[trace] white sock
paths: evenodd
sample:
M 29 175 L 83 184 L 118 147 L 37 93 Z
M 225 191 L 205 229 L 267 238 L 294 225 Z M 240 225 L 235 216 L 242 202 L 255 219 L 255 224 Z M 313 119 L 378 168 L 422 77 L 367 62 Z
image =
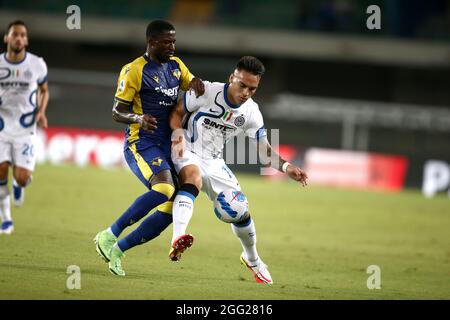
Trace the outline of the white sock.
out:
M 247 258 L 250 262 L 254 262 L 258 260 L 259 257 L 257 252 L 256 245 L 256 232 L 255 225 L 252 219 L 249 225 L 244 227 L 237 227 L 232 223 L 231 226 L 233 233 L 238 237 L 240 241 Z
M 173 217 L 173 235 L 172 239 L 171 244 L 173 243 L 175 239 L 182 235 L 186 234 L 186 230 L 190 220 L 192 218 L 193 212 L 194 202 L 192 198 L 186 195 L 178 193 L 175 198 L 173 205 L 172 213 Z
M 12 221 L 10 207 L 10 201 L 9 192 L 7 184 L 3 185 L 0 185 L 0 217 L 2 221 L 2 222 L 7 221 Z

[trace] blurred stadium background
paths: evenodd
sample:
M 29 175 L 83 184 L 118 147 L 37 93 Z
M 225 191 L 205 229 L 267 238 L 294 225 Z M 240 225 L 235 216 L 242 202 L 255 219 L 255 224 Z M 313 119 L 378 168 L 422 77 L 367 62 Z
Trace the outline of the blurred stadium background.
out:
M 192 0 L 112 1 L 0 0 L 0 20 L 3 28 L 15 18 L 24 20 L 29 25 L 30 51 L 45 58 L 49 68 L 50 103 L 48 109 L 50 129 L 42 134 L 41 162 L 60 163 L 73 162 L 81 166 L 91 163 L 102 166 L 122 166 L 122 126 L 112 121 L 111 111 L 118 73 L 123 65 L 142 54 L 145 49 L 145 28 L 152 19 L 161 18 L 171 20 L 177 29 L 177 52 L 193 73 L 203 79 L 225 82 L 239 57 L 243 55 L 255 55 L 265 63 L 267 72 L 255 97 L 261 108 L 268 129 L 279 129 L 280 150 L 286 158 L 306 168 L 312 184 L 399 192 L 405 188 L 422 189 L 427 197 L 437 194 L 439 198 L 448 198 L 450 185 L 450 2 L 446 0 L 421 1 L 417 0 L 264 0 Z M 413 220 L 419 224 L 421 212 L 427 212 L 427 203 L 417 202 L 408 196 L 396 195 L 383 210 L 387 223 L 396 218 L 388 215 L 396 210 L 395 199 L 418 205 Z M 74 4 L 81 8 L 81 30 L 66 29 L 67 7 Z M 381 8 L 381 30 L 367 30 L 367 7 L 374 4 Z M 437 225 L 449 226 L 447 200 L 435 204 Z M 435 249 L 443 251 L 448 265 L 450 238 L 436 231 Z M 258 166 L 234 165 L 233 169 L 249 173 L 258 173 Z M 367 206 L 361 205 L 351 218 L 356 220 L 360 213 L 378 203 L 375 196 Z M 448 285 L 436 295 L 441 298 L 449 298 Z M 311 208 L 321 199 L 320 193 L 309 199 Z M 407 213 L 413 209 L 405 204 L 403 220 L 408 225 Z M 445 269 L 441 263 L 434 282 L 441 284 L 438 273 Z M 358 198 L 357 193 L 346 194 L 349 200 Z M 429 227 L 430 238 L 436 229 Z M 42 172 L 52 172 L 45 165 Z M 331 196 L 337 201 L 340 193 Z M 386 236 L 380 230 L 380 240 Z M 422 297 L 419 289 L 415 297 Z
M 169 19 L 177 27 L 177 54 L 183 58 L 194 74 L 208 80 L 225 81 L 237 58 L 246 54 L 259 56 L 267 66 L 267 73 L 256 96 L 265 116 L 266 128 L 280 128 L 280 141 L 291 160 L 304 164 L 304 159 L 317 159 L 304 154 L 311 147 L 404 156 L 393 165 L 389 159 L 368 173 L 374 179 L 383 172 L 400 171 L 392 188 L 397 190 L 405 187 L 422 188 L 425 162 L 433 159 L 441 161 L 434 173 L 447 180 L 446 165 L 450 160 L 450 5 L 446 0 L 424 1 L 364 1 L 337 0 L 311 1 L 202 0 L 128 1 L 125 7 L 122 2 L 108 1 L 22 1 L 1 0 L 0 20 L 5 24 L 16 17 L 25 20 L 30 26 L 30 51 L 44 57 L 48 64 L 52 98 L 48 112 L 51 126 L 95 129 L 122 130 L 121 125 L 111 121 L 110 110 L 117 77 L 122 65 L 145 51 L 144 31 L 148 22 L 155 18 Z M 371 3 L 381 7 L 382 30 L 368 30 L 366 9 Z M 81 10 L 81 30 L 66 29 L 67 6 L 77 4 Z M 337 177 L 323 183 L 363 186 L 377 185 L 377 182 L 358 182 L 358 177 L 350 175 L 346 182 Z M 332 154 L 337 156 L 331 163 L 343 161 L 356 168 L 358 164 L 357 157 L 365 154 Z M 60 151 L 52 159 L 58 162 L 68 151 Z M 310 170 L 316 170 L 318 163 L 311 160 Z M 254 167 L 239 166 L 240 170 L 258 170 Z M 342 160 L 346 155 L 354 160 Z

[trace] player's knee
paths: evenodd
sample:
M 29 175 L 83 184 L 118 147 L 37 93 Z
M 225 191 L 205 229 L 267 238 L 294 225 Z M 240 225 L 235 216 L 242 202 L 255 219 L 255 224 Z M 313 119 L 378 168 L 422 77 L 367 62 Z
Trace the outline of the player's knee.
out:
M 199 190 L 201 190 L 202 186 L 202 178 L 200 173 L 197 168 L 196 170 L 187 170 L 183 172 L 182 173 L 181 177 L 182 177 L 183 184 L 189 184 L 193 185 Z
M 199 190 L 203 189 L 202 188 L 202 180 L 201 176 L 197 175 L 195 175 L 185 181 L 185 184 L 189 184 L 193 185 Z
M 15 179 L 16 183 L 21 187 L 25 187 L 30 184 L 32 179 L 31 175 L 27 174 L 28 173 L 24 173 L 16 176 Z
M 173 201 L 167 201 L 162 204 L 158 206 L 157 205 L 157 210 L 163 213 L 170 214 L 172 214 L 173 205 Z
M 167 199 L 170 199 L 173 195 L 175 191 L 175 187 L 171 184 L 170 183 L 162 182 L 163 183 L 158 183 L 152 186 L 152 190 L 153 190 L 167 196 Z

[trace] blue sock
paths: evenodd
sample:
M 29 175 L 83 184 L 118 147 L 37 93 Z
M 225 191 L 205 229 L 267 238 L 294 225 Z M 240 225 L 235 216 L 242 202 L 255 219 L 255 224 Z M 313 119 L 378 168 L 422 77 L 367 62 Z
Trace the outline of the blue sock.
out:
M 135 246 L 142 244 L 151 240 L 156 237 L 172 223 L 172 215 L 158 211 L 156 211 L 142 222 L 136 229 L 124 238 L 118 242 L 118 246 L 122 252 L 124 252 L 129 249 Z
M 168 196 L 155 190 L 150 190 L 150 191 L 142 195 L 138 198 L 134 202 L 111 227 L 113 233 L 117 238 L 122 233 L 125 228 L 137 222 L 146 215 L 153 209 L 159 205 L 167 201 L 169 198 Z

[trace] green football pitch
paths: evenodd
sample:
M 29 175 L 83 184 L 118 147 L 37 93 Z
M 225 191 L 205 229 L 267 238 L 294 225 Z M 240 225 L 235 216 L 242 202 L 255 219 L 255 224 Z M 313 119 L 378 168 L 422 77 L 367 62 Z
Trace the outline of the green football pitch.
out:
M 261 299 L 265 300 L 304 299 L 450 299 L 450 199 L 444 195 L 427 200 L 417 191 L 406 191 L 398 194 L 355 191 L 310 186 L 304 189 L 291 181 L 269 182 L 262 177 L 238 174 L 243 189 L 249 199 L 251 212 L 256 224 L 259 254 L 268 266 L 274 281 L 273 287 L 255 283 L 250 272 L 239 263 L 241 248 L 229 225 L 218 220 L 211 209 L 212 205 L 202 193 L 196 203 L 195 212 L 188 231 L 195 235 L 195 243 L 177 264 L 168 259 L 171 226 L 154 240 L 127 252 L 122 264 L 128 275 L 122 279 L 109 273 L 107 266 L 97 255 L 92 240 L 96 232 L 109 226 L 145 189 L 131 173 L 125 170 L 105 170 L 67 166 L 44 166 L 37 167 L 33 183 L 27 190 L 25 206 L 18 208 L 12 208 L 16 231 L 10 236 L 0 235 L 0 299 Z M 367 268 L 372 265 L 380 266 L 381 288 L 369 290 L 367 286 L 368 277 Z M 67 289 L 68 276 L 67 268 L 73 264 L 80 268 L 81 289 Z

